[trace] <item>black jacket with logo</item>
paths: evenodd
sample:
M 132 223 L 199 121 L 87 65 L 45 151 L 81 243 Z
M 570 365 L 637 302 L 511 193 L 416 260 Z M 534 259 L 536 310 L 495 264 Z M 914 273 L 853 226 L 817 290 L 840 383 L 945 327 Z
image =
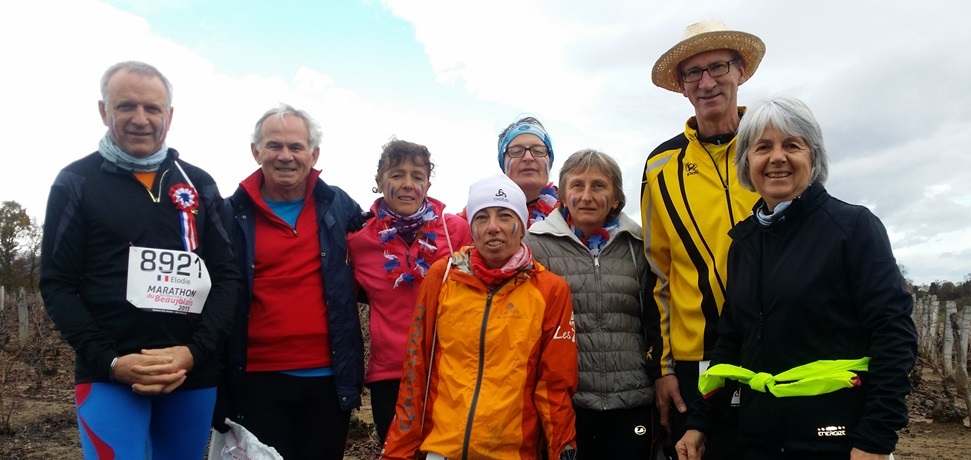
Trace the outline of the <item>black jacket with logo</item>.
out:
M 904 287 L 884 226 L 866 207 L 847 204 L 830 196 L 819 182 L 814 184 L 785 211 L 785 218 L 764 229 L 751 216 L 729 232 L 733 240 L 729 255 L 727 302 L 721 318 L 712 364 L 723 363 L 736 364 L 755 372 L 777 373 L 818 360 L 871 358 L 868 372 L 860 374 L 862 385 L 822 395 L 779 398 L 742 385 L 739 436 L 744 445 L 785 452 L 849 452 L 853 446 L 868 452 L 885 454 L 894 450 L 897 439 L 896 432 L 907 424 L 905 397 L 910 390 L 908 375 L 916 360 L 916 331 L 911 315 L 914 301 Z M 706 403 L 693 410 L 688 426 L 706 431 L 711 424 Z

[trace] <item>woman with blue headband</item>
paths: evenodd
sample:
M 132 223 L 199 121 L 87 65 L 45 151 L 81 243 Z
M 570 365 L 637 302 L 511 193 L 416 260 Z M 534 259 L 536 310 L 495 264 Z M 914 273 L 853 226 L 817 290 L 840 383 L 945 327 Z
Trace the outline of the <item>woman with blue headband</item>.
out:
M 529 215 L 527 227 L 538 221 L 544 220 L 553 210 L 558 200 L 557 191 L 549 179 L 549 174 L 553 160 L 553 150 L 549 136 L 541 123 L 535 117 L 524 117 L 506 127 L 499 136 L 498 147 L 498 161 L 502 171 L 520 187 L 526 196 Z

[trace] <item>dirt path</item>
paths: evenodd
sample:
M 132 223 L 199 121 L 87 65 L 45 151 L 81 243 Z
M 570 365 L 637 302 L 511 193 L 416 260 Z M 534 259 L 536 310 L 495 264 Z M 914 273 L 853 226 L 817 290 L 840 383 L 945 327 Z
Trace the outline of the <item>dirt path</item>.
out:
M 9 426 L 13 433 L 0 434 L 0 459 L 19 460 L 80 459 L 81 455 L 73 405 L 73 392 L 70 376 L 63 371 L 45 381 L 39 390 L 32 386 L 32 370 L 23 365 L 15 366 L 6 374 L 6 382 L 0 386 L 3 408 L 13 402 Z M 911 408 L 911 423 L 901 431 L 896 460 L 940 459 L 945 460 L 971 460 L 971 429 L 960 423 L 935 423 L 930 420 L 935 404 L 941 404 L 943 390 L 940 378 L 925 370 L 923 382 L 909 399 L 908 403 Z M 362 421 L 353 429 L 345 459 L 369 460 L 375 457 L 380 449 L 371 438 L 370 413 L 366 410 L 355 412 L 355 417 Z M 3 410 L 0 414 L 0 427 L 7 413 Z

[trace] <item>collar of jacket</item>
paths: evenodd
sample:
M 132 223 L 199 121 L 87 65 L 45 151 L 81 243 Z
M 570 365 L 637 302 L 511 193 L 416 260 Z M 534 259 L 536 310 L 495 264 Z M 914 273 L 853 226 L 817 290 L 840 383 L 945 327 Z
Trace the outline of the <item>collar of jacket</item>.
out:
M 335 193 L 319 176 L 322 172 L 313 168 L 308 176 L 308 190 L 307 197 L 312 192 L 317 205 L 318 209 L 322 206 L 328 206 L 333 200 Z M 230 199 L 234 208 L 238 210 L 246 203 L 250 203 L 251 199 L 248 192 L 244 189 L 243 184 L 248 181 L 255 180 L 262 181 L 262 170 L 257 170 L 252 174 L 241 182 L 239 186 Z
M 724 145 L 729 143 L 735 139 L 737 133 L 723 133 L 701 139 L 698 130 L 697 116 L 692 116 L 686 121 L 684 134 L 688 138 L 689 142 L 706 142 L 720 145 Z M 738 106 L 737 109 L 740 120 L 748 108 L 745 106 Z
M 554 236 L 570 238 L 578 244 L 585 246 L 568 226 L 563 217 L 559 205 L 545 220 L 537 222 L 529 227 L 528 232 L 537 235 L 546 234 Z M 638 224 L 621 212 L 618 216 L 619 227 L 616 233 L 607 244 L 610 245 L 621 233 L 627 233 L 633 238 L 642 242 L 642 235 L 641 228 Z
M 450 270 L 449 277 L 454 276 L 455 279 L 469 285 L 476 286 L 488 292 L 489 290 L 485 283 L 472 273 L 471 264 L 471 255 L 470 253 L 474 246 L 465 246 L 455 253 L 449 258 L 448 263 L 452 265 L 453 270 Z M 496 293 L 510 289 L 515 287 L 529 279 L 536 273 L 547 270 L 544 266 L 534 259 L 528 266 L 520 270 L 510 279 L 502 284 L 502 286 Z
M 165 160 L 159 164 L 159 168 L 155 172 L 163 171 L 169 168 L 176 159 L 178 159 L 179 155 L 178 151 L 173 148 L 169 148 Z M 114 164 L 102 158 L 101 170 L 115 174 L 122 174 L 127 175 L 131 174 L 131 171 L 121 169 Z
M 791 204 L 785 211 L 785 216 L 784 220 L 774 223 L 771 227 L 765 228 L 757 224 L 752 214 L 729 231 L 729 235 L 733 240 L 746 237 L 752 232 L 760 230 L 770 233 L 778 233 L 798 224 L 803 218 L 821 205 L 829 196 L 823 185 L 817 181 L 812 183 L 803 195 L 793 200 Z M 753 213 L 764 204 L 764 199 L 760 198 L 751 209 Z

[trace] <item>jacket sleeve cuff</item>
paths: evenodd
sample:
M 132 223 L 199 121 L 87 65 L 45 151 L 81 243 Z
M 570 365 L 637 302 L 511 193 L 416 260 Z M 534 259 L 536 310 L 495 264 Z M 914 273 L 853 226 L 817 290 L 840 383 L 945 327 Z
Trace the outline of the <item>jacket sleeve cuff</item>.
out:
M 193 369 L 200 365 L 206 358 L 205 355 L 197 345 L 193 344 L 187 344 L 186 346 L 192 356 L 193 360 Z
M 112 369 L 112 365 L 119 356 L 113 351 L 108 351 L 100 356 L 97 366 L 98 371 L 103 380 L 109 381 L 113 380 L 111 371 Z
M 689 418 L 685 425 L 685 430 L 698 430 L 706 435 L 710 435 L 711 423 L 705 420 L 697 419 L 693 418 Z M 674 442 L 678 442 L 675 439 Z
M 652 382 L 663 376 L 661 368 L 657 363 L 653 363 L 649 361 L 646 366 L 646 370 Z
M 851 441 L 852 446 L 865 452 L 882 455 L 888 455 L 894 451 L 898 438 L 897 434 L 894 432 L 875 440 L 873 436 L 858 432 Z

